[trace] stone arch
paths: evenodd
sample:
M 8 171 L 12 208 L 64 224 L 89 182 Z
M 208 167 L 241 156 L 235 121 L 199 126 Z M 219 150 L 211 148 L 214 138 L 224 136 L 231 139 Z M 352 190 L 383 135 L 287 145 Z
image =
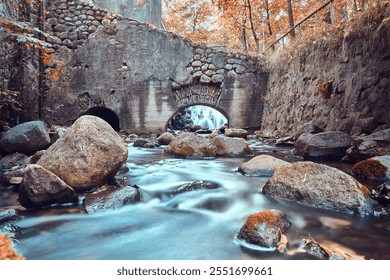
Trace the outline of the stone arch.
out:
M 183 111 L 188 108 L 195 106 L 201 105 L 202 106 L 206 106 L 211 108 L 217 111 L 223 115 L 227 120 L 227 123 L 229 127 L 230 120 L 229 115 L 222 109 L 216 106 L 206 103 L 194 103 L 192 104 L 186 105 L 178 108 L 167 121 L 165 129 L 166 129 L 167 131 L 170 126 L 174 117 L 179 113 Z
M 120 122 L 119 118 L 115 112 L 105 107 L 94 107 L 89 109 L 81 115 L 90 115 L 98 117 L 104 120 L 111 125 L 111 126 L 115 131 L 119 132 L 120 130 Z

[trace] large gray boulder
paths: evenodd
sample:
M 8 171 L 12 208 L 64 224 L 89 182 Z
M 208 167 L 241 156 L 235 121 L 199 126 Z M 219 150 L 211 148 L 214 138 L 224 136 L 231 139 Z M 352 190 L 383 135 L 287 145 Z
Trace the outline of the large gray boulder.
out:
M 254 154 L 247 144 L 244 138 L 233 138 L 221 136 L 216 136 L 211 138 L 211 142 L 215 145 L 217 149 L 216 152 L 218 156 L 231 157 L 250 155 Z
M 31 155 L 37 151 L 45 149 L 49 146 L 51 141 L 48 130 L 45 124 L 41 121 L 32 121 L 17 125 L 7 132 L 3 134 L 0 140 L 0 150 L 1 150 L 8 154 L 19 152 L 24 154 Z
M 346 155 L 342 160 L 357 162 L 378 156 L 390 155 L 390 128 L 385 130 L 379 131 L 367 136 L 361 137 L 355 141 L 354 141 L 352 146 L 347 150 Z
M 128 153 L 128 149 L 119 136 L 107 122 L 97 117 L 87 115 L 79 118 L 68 130 L 64 136 L 56 141 L 42 156 L 37 163 L 58 176 L 70 186 L 76 190 L 86 190 L 94 187 L 103 185 L 106 180 L 114 176 L 127 159 Z
M 275 169 L 281 166 L 289 165 L 291 164 L 285 161 L 268 155 L 261 155 L 253 158 L 247 162 L 245 162 L 241 164 L 238 170 L 240 172 L 244 174 L 252 176 L 267 177 L 271 177 L 274 173 Z
M 51 172 L 38 165 L 31 165 L 25 170 L 23 180 L 19 190 L 19 200 L 21 205 L 27 208 L 38 208 L 55 204 L 75 203 L 78 202 L 78 198 L 74 190 L 57 176 Z
M 204 137 L 197 136 L 195 133 L 183 132 L 174 138 L 170 143 L 165 150 L 166 152 L 178 157 L 187 158 L 204 158 L 215 157 L 217 148 L 210 140 Z
M 352 145 L 353 139 L 350 135 L 340 131 L 331 131 L 314 134 L 302 134 L 297 140 L 295 144 L 295 153 L 300 156 L 310 159 L 317 158 L 331 158 L 340 159 L 346 154 L 346 150 Z
M 308 162 L 297 162 L 287 166 L 283 166 L 276 169 L 274 174 L 261 190 L 263 194 L 295 201 L 309 206 L 339 211 L 349 213 L 356 213 L 362 215 L 367 215 L 372 213 L 372 200 L 370 199 L 368 189 L 353 178 L 347 174 L 335 168 L 329 167 L 325 165 Z
M 354 165 L 352 169 L 352 173 L 354 176 L 372 179 L 386 180 L 390 180 L 390 155 L 386 155 L 388 156 L 383 156 L 375 157 L 362 161 Z
M 279 245 L 282 235 L 285 231 L 290 225 L 290 223 L 285 213 L 281 211 L 275 210 L 266 210 L 249 216 L 240 230 L 237 235 L 238 240 L 244 241 L 250 244 L 267 248 L 275 248 Z

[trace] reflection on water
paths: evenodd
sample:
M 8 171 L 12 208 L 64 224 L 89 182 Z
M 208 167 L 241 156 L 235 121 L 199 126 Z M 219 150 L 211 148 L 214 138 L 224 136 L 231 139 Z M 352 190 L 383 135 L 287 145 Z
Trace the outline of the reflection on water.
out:
M 336 212 L 316 209 L 290 202 L 267 197 L 260 194 L 261 188 L 269 178 L 263 178 L 244 176 L 236 171 L 238 166 L 249 158 L 218 158 L 214 160 L 194 160 L 174 159 L 164 154 L 163 149 L 145 150 L 129 147 L 129 155 L 128 162 L 129 172 L 120 176 L 119 180 L 133 185 L 137 184 L 141 188 L 144 202 L 113 211 L 90 215 L 78 213 L 80 208 L 68 207 L 74 214 L 59 215 L 48 210 L 25 213 L 27 217 L 16 224 L 23 230 L 16 248 L 28 259 L 313 259 L 300 248 L 303 240 L 310 236 L 327 247 L 343 251 L 356 258 L 390 259 L 390 220 L 376 217 L 362 218 Z M 252 250 L 239 246 L 235 241 L 235 236 L 243 224 L 247 216 L 266 209 L 278 209 L 286 212 L 293 225 L 287 232 L 289 242 L 286 253 Z M 196 180 L 210 181 L 219 184 L 222 188 L 194 191 L 172 195 L 172 190 L 178 186 Z M 286 149 L 275 153 L 272 146 L 251 143 L 258 153 L 268 153 L 292 161 L 291 152 Z M 44 211 L 53 215 L 41 216 Z

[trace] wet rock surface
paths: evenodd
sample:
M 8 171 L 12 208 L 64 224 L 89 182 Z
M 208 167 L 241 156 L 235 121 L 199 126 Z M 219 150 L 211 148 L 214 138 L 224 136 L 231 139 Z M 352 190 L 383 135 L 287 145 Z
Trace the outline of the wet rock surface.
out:
M 0 141 L 0 150 L 1 150 L 8 154 L 16 153 L 16 152 L 25 154 L 29 155 L 34 153 L 37 151 L 45 149 L 50 145 L 50 138 L 48 130 L 45 124 L 41 121 L 31 121 L 16 126 L 2 135 Z
M 158 143 L 162 145 L 169 145 L 169 144 L 175 137 L 172 133 L 168 132 L 166 132 L 164 133 L 157 138 Z
M 48 206 L 55 204 L 76 203 L 78 202 L 78 198 L 74 190 L 58 177 L 51 172 L 38 165 L 30 165 L 25 171 L 22 183 L 19 189 L 19 200 L 21 205 L 27 208 L 38 208 Z
M 86 210 L 89 214 L 100 212 L 112 209 L 118 209 L 126 205 L 133 204 L 141 201 L 141 195 L 138 186 L 127 186 L 123 187 L 117 186 L 104 186 L 99 190 L 93 193 L 86 195 L 84 202 L 84 206 Z
M 288 219 L 286 214 L 281 211 L 275 210 L 266 210 L 248 217 L 243 226 L 237 234 L 237 238 L 246 242 L 250 244 L 267 248 L 275 248 L 279 245 L 282 235 L 285 231 L 290 225 L 290 221 Z
M 220 136 L 216 136 L 212 138 L 211 137 L 211 142 L 215 145 L 216 149 L 216 154 L 219 156 L 230 157 L 239 156 L 252 155 L 253 153 L 251 149 L 250 149 L 248 145 L 243 138 L 235 138 Z
M 170 193 L 173 194 L 177 194 L 191 191 L 202 190 L 211 190 L 220 188 L 220 186 L 218 184 L 210 182 L 204 181 L 196 181 L 192 182 L 182 185 Z
M 248 131 L 244 129 L 238 128 L 226 128 L 224 131 L 225 136 L 227 137 L 231 137 L 246 138 L 248 134 Z
M 371 192 L 372 199 L 373 198 L 385 206 L 390 206 L 390 185 L 386 183 L 385 183 L 374 189 Z
M 295 139 L 297 139 L 303 134 L 317 134 L 323 132 L 323 130 L 318 126 L 312 123 L 308 123 L 304 125 L 303 125 L 295 136 Z
M 371 158 L 360 162 L 354 165 L 352 169 L 352 173 L 354 176 L 372 179 L 386 180 L 390 180 L 390 155 L 386 155 L 388 156 L 383 156 Z
M 357 140 L 353 142 L 352 147 L 348 149 L 346 155 L 342 160 L 349 161 L 358 162 L 364 160 L 374 157 L 379 156 L 390 155 L 390 129 L 386 129 L 373 133 L 370 135 L 358 138 Z
M 309 237 L 306 241 L 304 238 L 304 243 L 303 248 L 308 254 L 318 259 L 325 260 L 347 260 L 354 259 L 350 255 L 344 252 L 338 251 L 333 251 L 328 248 L 320 243 Z
M 273 175 L 276 168 L 282 166 L 291 164 L 285 161 L 268 155 L 261 155 L 255 157 L 248 161 L 244 163 L 239 167 L 238 171 L 244 174 L 252 176 L 269 177 Z
M 128 150 L 126 146 L 118 135 L 107 122 L 97 117 L 89 116 L 82 116 L 70 127 L 65 136 L 56 141 L 42 156 L 37 163 L 58 176 L 70 186 L 76 190 L 84 190 L 103 185 L 106 180 L 114 176 L 127 159 L 128 154 Z
M 0 160 L 0 172 L 3 170 L 8 170 L 16 166 L 23 164 L 28 157 L 26 155 L 19 153 L 16 153 L 6 156 Z
M 200 158 L 215 157 L 217 153 L 216 150 L 216 146 L 208 139 L 199 136 L 193 133 L 182 132 L 166 147 L 165 151 L 178 157 L 187 158 Z
M 300 156 L 307 159 L 321 158 L 340 159 L 345 155 L 346 151 L 351 145 L 353 141 L 352 137 L 344 132 L 338 131 L 331 131 L 314 134 L 302 134 L 297 140 L 295 144 L 295 152 Z
M 369 196 L 369 192 L 367 188 L 359 183 L 354 178 L 339 170 L 325 165 L 308 162 L 297 162 L 290 165 L 277 168 L 273 176 L 265 185 L 262 190 L 263 194 L 295 201 L 309 206 L 339 211 L 349 213 L 354 213 L 362 215 L 373 214 L 372 201 Z

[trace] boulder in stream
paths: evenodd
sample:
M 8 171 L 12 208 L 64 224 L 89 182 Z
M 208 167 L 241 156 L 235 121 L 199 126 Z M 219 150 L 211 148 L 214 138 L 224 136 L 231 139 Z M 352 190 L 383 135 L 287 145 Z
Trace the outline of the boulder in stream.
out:
M 246 142 L 245 139 L 241 138 L 235 138 L 220 136 L 216 136 L 211 138 L 211 142 L 215 145 L 216 149 L 217 156 L 232 157 L 241 156 L 252 155 L 253 153 Z
M 274 173 L 275 169 L 281 166 L 289 165 L 291 164 L 285 161 L 268 155 L 261 155 L 253 158 L 247 162 L 243 163 L 239 168 L 238 171 L 244 174 L 252 176 L 267 177 L 271 177 Z
M 42 156 L 37 163 L 58 176 L 70 186 L 76 190 L 84 190 L 103 185 L 106 180 L 114 176 L 127 159 L 128 153 L 128 149 L 119 136 L 107 122 L 97 117 L 86 115 L 79 118 L 68 130 L 64 136 L 56 141 Z
M 169 145 L 169 144 L 175 137 L 172 133 L 168 132 L 166 132 L 162 134 L 157 138 L 158 143 L 162 145 Z
M 247 218 L 244 224 L 240 230 L 237 235 L 237 239 L 253 245 L 262 247 L 267 248 L 274 248 L 276 249 L 280 242 L 283 234 L 290 225 L 290 221 L 288 220 L 287 216 L 284 212 L 277 210 L 267 210 L 252 215 Z
M 372 214 L 373 210 L 373 202 L 369 195 L 368 189 L 349 175 L 337 169 L 325 165 L 308 162 L 297 162 L 287 166 L 283 166 L 276 169 L 274 174 L 262 189 L 262 194 L 298 202 L 310 206 L 314 207 L 364 215 Z
M 371 134 L 367 136 L 361 137 L 354 141 L 351 147 L 347 150 L 346 155 L 342 160 L 347 161 L 357 162 L 378 156 L 390 155 L 390 128 L 385 130 L 379 131 Z
M 23 180 L 19 189 L 19 198 L 20 204 L 26 208 L 38 208 L 48 206 L 55 204 L 78 203 L 78 197 L 73 189 L 53 173 L 38 165 L 32 165 L 25 169 Z
M 323 158 L 341 159 L 346 154 L 346 150 L 350 147 L 353 141 L 352 137 L 344 132 L 338 131 L 330 131 L 314 134 L 302 134 L 297 140 L 295 144 L 295 153 L 298 155 L 308 159 Z
M 84 201 L 84 207 L 89 214 L 93 213 L 105 211 L 111 209 L 118 209 L 126 205 L 133 204 L 141 201 L 141 195 L 137 186 L 127 186 L 123 187 L 117 186 L 104 186 L 95 192 L 90 194 L 87 194 Z
M 354 176 L 372 179 L 385 180 L 390 180 L 390 155 L 386 155 L 388 156 L 383 156 L 375 157 L 362 161 L 354 165 L 352 169 L 352 173 Z
M 179 186 L 178 188 L 171 192 L 171 194 L 177 194 L 192 191 L 200 190 L 205 189 L 209 190 L 213 189 L 217 189 L 221 187 L 218 184 L 210 182 L 204 181 L 195 181 Z
M 349 260 L 353 259 L 353 257 L 347 253 L 340 250 L 332 250 L 311 238 L 310 236 L 308 239 L 304 239 L 303 249 L 310 255 L 318 259 L 325 260 Z
M 226 128 L 224 131 L 225 136 L 227 137 L 231 137 L 246 138 L 248 134 L 248 131 L 244 129 L 238 128 Z
M 32 121 L 17 125 L 10 130 L 3 134 L 0 140 L 0 150 L 3 150 L 5 153 L 10 154 L 18 152 L 25 154 L 30 155 L 40 150 L 46 149 L 50 145 L 51 141 L 48 130 L 45 124 L 41 121 Z
M 217 149 L 215 145 L 208 139 L 204 137 L 199 136 L 194 133 L 183 132 L 174 138 L 166 148 L 165 151 L 174 155 L 178 157 L 187 158 L 206 158 L 215 157 L 217 153 Z

